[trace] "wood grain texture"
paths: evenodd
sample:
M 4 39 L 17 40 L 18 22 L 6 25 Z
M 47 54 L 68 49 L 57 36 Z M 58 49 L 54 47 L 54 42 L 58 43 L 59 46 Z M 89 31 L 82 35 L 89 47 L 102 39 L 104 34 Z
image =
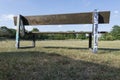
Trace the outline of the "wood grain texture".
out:
M 93 12 L 88 12 L 86 13 L 77 13 L 67 14 L 63 14 L 49 15 L 45 15 L 31 16 L 21 16 L 22 19 L 24 23 L 24 25 L 61 25 L 65 24 L 63 25 L 68 24 L 92 24 L 93 21 L 92 20 Z M 99 12 L 99 24 L 109 23 L 110 13 L 110 11 L 102 11 L 104 12 Z M 14 18 L 14 23 L 16 26 L 17 19 L 16 15 Z

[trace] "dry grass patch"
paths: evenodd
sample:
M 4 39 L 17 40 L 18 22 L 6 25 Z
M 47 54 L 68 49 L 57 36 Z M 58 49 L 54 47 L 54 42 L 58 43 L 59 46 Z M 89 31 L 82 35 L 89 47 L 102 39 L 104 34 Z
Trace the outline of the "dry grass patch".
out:
M 99 44 L 100 45 L 99 49 L 98 54 L 94 54 L 88 49 L 87 48 L 87 41 L 71 40 L 63 40 L 59 41 L 38 41 L 36 42 L 37 44 L 36 48 L 22 49 L 17 50 L 14 46 L 15 42 L 13 41 L 4 41 L 0 42 L 0 52 L 0 80 L 120 80 L 120 41 L 100 41 Z M 25 41 L 21 43 L 23 44 L 21 45 L 29 45 L 30 41 Z

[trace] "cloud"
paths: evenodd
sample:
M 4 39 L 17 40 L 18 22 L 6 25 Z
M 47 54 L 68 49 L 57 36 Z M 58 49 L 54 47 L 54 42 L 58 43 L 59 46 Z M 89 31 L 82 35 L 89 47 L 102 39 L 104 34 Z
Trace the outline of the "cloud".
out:
M 119 14 L 119 11 L 117 10 L 114 11 L 115 14 Z
M 91 5 L 91 2 L 86 2 L 85 6 L 87 7 Z
M 115 14 L 112 16 L 117 17 L 118 17 L 120 12 L 117 10 L 116 9 L 113 13 Z
M 12 14 L 7 14 L 9 15 L 3 14 L 5 15 L 1 15 L 0 18 L 1 20 L 0 21 L 10 21 L 14 19 L 12 18 L 16 15 Z
M 33 26 L 25 26 L 25 29 L 29 31 L 33 30 Z
M 91 4 L 92 3 L 88 0 L 82 0 L 83 4 L 85 7 L 89 7 Z
M 63 25 L 58 25 L 59 28 L 63 27 L 61 26 Z

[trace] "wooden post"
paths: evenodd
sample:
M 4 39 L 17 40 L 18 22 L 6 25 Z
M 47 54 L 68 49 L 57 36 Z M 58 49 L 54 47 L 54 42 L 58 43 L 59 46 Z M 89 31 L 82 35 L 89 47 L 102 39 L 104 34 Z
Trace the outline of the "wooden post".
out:
M 20 46 L 20 15 L 18 15 L 17 18 L 17 22 L 16 35 L 16 48 L 19 48 Z
M 93 13 L 93 53 L 97 53 L 98 47 L 98 16 L 99 18 L 98 13 L 96 9 Z
M 92 49 L 92 33 L 89 33 L 89 49 Z

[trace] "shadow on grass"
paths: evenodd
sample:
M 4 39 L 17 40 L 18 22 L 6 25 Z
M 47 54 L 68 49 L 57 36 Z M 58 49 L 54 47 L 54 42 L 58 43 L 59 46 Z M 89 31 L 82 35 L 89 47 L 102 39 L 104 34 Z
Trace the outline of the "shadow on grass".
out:
M 99 50 L 103 50 L 114 51 L 120 51 L 120 49 L 116 48 L 99 48 Z
M 54 48 L 59 49 L 57 48 L 66 49 L 77 49 L 84 50 L 88 50 L 89 48 L 76 47 L 65 47 L 53 46 L 47 46 L 43 48 Z
M 58 49 L 56 48 L 68 49 L 72 49 L 85 50 L 89 50 L 89 48 L 76 47 L 64 47 L 52 46 L 48 46 L 43 48 L 54 48 Z M 120 49 L 110 48 L 98 48 L 98 50 L 102 50 L 111 51 L 120 51 Z
M 26 49 L 31 48 L 35 48 L 35 46 L 22 46 L 18 48 L 21 49 Z
M 96 63 L 79 60 L 75 60 L 71 58 L 64 56 L 61 55 L 56 53 L 48 53 L 36 51 L 23 51 L 25 52 L 20 51 L 22 52 L 1 52 L 0 55 L 0 80 L 119 80 L 120 78 L 120 68 L 117 68 L 104 65 L 98 64 Z

